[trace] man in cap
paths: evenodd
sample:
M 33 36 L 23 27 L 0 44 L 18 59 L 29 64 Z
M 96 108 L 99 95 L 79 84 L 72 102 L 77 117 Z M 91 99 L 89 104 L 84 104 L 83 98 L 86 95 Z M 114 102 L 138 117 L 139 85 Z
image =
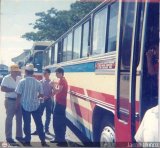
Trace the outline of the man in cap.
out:
M 16 144 L 14 140 L 12 138 L 12 121 L 15 114 L 16 117 L 16 139 L 21 142 L 23 141 L 22 134 L 22 114 L 21 109 L 20 107 L 16 108 L 16 102 L 17 94 L 15 93 L 15 89 L 20 79 L 20 73 L 21 75 L 18 65 L 15 64 L 10 67 L 10 74 L 4 77 L 1 84 L 1 91 L 5 92 L 5 103 L 6 113 L 5 128 L 5 132 L 6 140 L 9 144 L 14 145 Z
M 24 123 L 25 144 L 27 146 L 31 146 L 30 142 L 31 140 L 31 114 L 33 118 L 36 125 L 36 127 L 39 137 L 41 141 L 42 146 L 48 146 L 45 141 L 45 134 L 43 130 L 43 126 L 41 117 L 40 112 L 40 103 L 39 99 L 40 97 L 43 98 L 43 91 L 42 84 L 37 80 L 33 77 L 34 69 L 34 68 L 33 64 L 27 64 L 25 68 L 25 78 L 21 80 L 16 89 L 16 93 L 18 94 L 17 99 L 16 106 L 18 107 L 21 103 L 22 108 L 22 112 Z

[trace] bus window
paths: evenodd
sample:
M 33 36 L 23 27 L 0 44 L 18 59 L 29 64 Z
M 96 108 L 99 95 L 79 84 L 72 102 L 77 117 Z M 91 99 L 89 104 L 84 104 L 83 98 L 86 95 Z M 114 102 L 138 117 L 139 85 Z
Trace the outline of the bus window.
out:
M 129 116 L 129 104 L 130 86 L 130 67 L 131 61 L 130 63 L 131 53 L 132 36 L 134 24 L 133 23 L 134 21 L 135 3 L 131 2 L 125 2 L 124 4 L 123 2 L 122 19 L 121 17 L 122 29 L 122 37 L 120 45 L 120 61 L 121 59 L 120 74 L 119 92 L 118 107 L 118 115 L 121 120 L 128 122 Z
M 134 9 L 135 5 L 132 3 L 127 3 L 123 5 L 125 6 L 124 7 L 123 12 L 124 10 L 123 17 L 123 31 L 121 49 L 122 47 L 122 54 L 121 52 L 122 56 L 122 69 L 129 69 L 130 67 L 131 50 L 132 38 L 133 27 L 134 15 Z
M 58 63 L 57 62 L 58 50 L 58 43 L 55 44 L 55 48 L 54 52 L 55 50 L 54 55 L 54 64 Z
M 108 52 L 115 51 L 116 49 L 116 45 L 117 31 L 118 15 L 118 3 L 116 3 L 112 4 L 109 8 L 109 13 L 110 11 L 109 16 L 109 23 L 108 38 Z
M 63 55 L 63 48 L 62 41 L 64 40 L 60 39 L 62 40 L 59 40 L 58 45 L 57 58 L 57 63 L 63 62 L 62 61 L 63 56 L 62 58 Z
M 47 66 L 46 65 L 46 61 L 45 63 L 46 59 L 46 55 L 44 50 L 43 55 L 43 67 Z
M 107 17 L 107 8 L 105 8 L 103 9 L 97 13 L 95 14 L 94 19 L 93 34 L 93 49 L 92 54 L 94 55 L 98 54 L 102 54 L 105 53 L 105 49 L 106 33 Z
M 42 62 L 43 56 L 43 52 L 37 52 L 36 54 L 35 52 L 34 59 L 34 63 L 33 63 L 35 68 L 37 69 L 37 72 L 42 72 L 42 68 L 43 60 Z M 48 64 L 48 63 L 47 62 L 47 64 Z
M 45 52 L 45 58 L 46 56 L 45 63 L 47 67 L 49 64 L 49 51 L 48 48 Z
M 51 64 L 52 56 L 52 49 L 53 51 L 52 45 L 49 49 L 49 60 L 48 58 L 49 62 L 49 66 Z
M 48 50 L 45 50 L 44 53 L 44 65 L 47 66 L 48 66 Z
M 67 59 L 67 54 L 66 56 L 67 48 L 67 37 L 63 39 L 63 56 L 62 60 L 64 63 Z
M 71 32 L 68 36 L 67 45 L 67 54 L 66 52 L 67 56 L 66 54 L 67 58 L 67 62 L 68 61 L 72 59 L 72 34 Z
M 88 50 L 90 38 L 89 39 L 90 33 L 90 21 L 87 21 L 83 26 L 83 34 L 82 47 L 82 58 L 85 57 L 87 57 L 89 51 Z
M 74 40 L 73 53 L 73 59 L 75 59 L 80 58 L 81 46 L 81 36 L 82 28 L 80 25 L 79 27 L 75 29 L 74 34 Z
M 55 52 L 55 46 L 51 46 L 51 64 L 54 64 Z

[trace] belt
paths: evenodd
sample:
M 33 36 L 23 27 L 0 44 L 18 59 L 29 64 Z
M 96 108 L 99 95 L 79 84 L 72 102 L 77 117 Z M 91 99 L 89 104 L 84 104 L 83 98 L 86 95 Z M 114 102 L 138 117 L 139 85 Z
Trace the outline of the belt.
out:
M 16 101 L 16 98 L 5 97 L 9 100 Z

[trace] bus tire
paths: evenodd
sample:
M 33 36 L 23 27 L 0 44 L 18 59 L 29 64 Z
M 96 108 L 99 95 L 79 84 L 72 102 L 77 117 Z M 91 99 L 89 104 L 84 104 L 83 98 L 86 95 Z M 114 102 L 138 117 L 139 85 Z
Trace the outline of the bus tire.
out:
M 114 127 L 113 122 L 109 121 L 107 117 L 106 117 L 104 118 L 103 118 L 101 126 L 100 135 L 100 147 L 106 147 L 110 148 L 115 147 L 115 131 Z

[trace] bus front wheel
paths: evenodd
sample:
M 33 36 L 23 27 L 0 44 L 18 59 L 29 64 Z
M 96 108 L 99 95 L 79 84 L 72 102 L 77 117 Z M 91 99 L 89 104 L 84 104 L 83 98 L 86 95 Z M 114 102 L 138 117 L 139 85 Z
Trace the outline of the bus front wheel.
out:
M 114 126 L 112 124 L 114 123 L 107 121 L 107 118 L 104 118 L 101 125 L 101 129 L 100 140 L 100 146 L 102 147 L 106 147 L 111 148 L 109 147 L 114 147 L 115 139 L 115 135 Z

